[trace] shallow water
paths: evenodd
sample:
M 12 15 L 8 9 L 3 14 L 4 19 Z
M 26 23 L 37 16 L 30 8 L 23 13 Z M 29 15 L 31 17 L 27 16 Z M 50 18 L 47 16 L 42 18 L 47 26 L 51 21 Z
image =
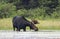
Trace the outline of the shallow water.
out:
M 9 31 L 5 30 L 0 30 L 0 39 L 60 39 L 60 31 L 58 30 L 41 30 L 38 32 L 30 31 L 24 32 L 23 31 L 19 32 L 13 31 L 9 30 L 11 31 L 7 30 Z

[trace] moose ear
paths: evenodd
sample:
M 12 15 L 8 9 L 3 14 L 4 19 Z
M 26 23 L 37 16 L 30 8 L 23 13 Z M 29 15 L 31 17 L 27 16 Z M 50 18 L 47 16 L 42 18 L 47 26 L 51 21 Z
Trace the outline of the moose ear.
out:
M 39 24 L 39 22 L 38 21 L 33 19 L 34 20 L 30 20 L 35 24 Z

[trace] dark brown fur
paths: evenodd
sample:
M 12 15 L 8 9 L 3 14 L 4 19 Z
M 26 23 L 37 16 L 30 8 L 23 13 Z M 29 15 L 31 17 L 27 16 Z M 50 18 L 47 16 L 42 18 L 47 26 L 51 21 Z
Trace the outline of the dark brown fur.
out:
M 34 25 L 35 24 L 31 22 L 24 18 L 26 17 L 23 16 L 15 16 L 13 19 L 13 26 L 14 32 L 16 27 L 17 31 L 20 31 L 20 29 L 24 29 L 22 30 L 26 31 L 26 27 L 29 26 L 31 30 L 32 29 L 36 31 L 38 31 L 38 28 Z
M 36 20 L 32 19 L 32 21 L 34 24 L 38 24 L 40 23 Z

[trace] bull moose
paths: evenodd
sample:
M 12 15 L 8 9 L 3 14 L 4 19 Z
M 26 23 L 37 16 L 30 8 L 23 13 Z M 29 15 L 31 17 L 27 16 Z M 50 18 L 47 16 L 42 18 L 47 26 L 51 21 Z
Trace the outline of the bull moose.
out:
M 12 23 L 13 21 L 13 28 L 14 32 L 17 28 L 17 31 L 20 31 L 20 29 L 23 29 L 23 31 L 26 31 L 26 28 L 27 26 L 30 27 L 30 31 L 32 29 L 36 31 L 38 31 L 38 29 L 33 22 L 28 21 L 24 16 L 16 16 L 14 17 Z

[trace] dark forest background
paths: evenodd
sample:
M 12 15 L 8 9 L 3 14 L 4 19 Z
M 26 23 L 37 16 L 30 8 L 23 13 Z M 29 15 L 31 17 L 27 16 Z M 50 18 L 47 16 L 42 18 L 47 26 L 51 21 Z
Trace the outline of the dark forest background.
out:
M 0 0 L 0 18 L 6 18 L 13 17 L 17 15 L 24 15 L 25 17 L 32 18 L 37 18 L 41 19 L 50 18 L 57 18 L 55 19 L 60 18 L 60 0 Z

